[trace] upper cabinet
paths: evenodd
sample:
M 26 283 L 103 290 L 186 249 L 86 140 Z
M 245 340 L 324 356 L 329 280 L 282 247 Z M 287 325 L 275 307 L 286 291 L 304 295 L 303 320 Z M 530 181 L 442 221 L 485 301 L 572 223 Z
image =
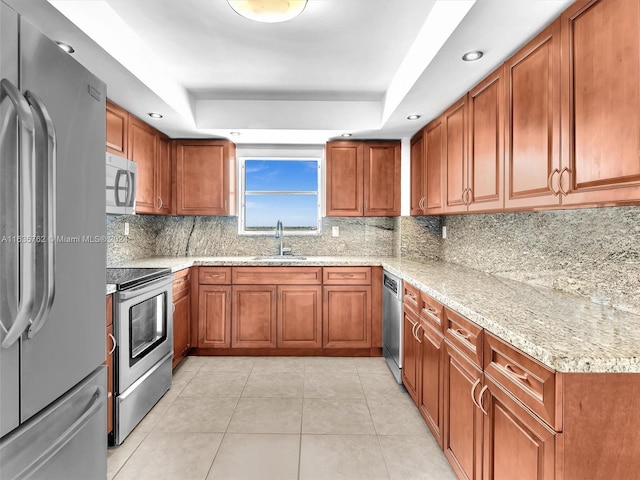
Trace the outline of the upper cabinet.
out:
M 226 140 L 178 140 L 176 144 L 175 181 L 175 213 L 179 215 L 233 215 L 235 211 L 235 144 Z
M 562 167 L 559 177 L 562 204 L 619 203 L 640 200 L 640 0 L 593 0 L 575 2 L 561 15 L 562 55 Z
M 538 35 L 505 63 L 506 122 L 505 141 L 505 207 L 510 208 L 524 208 L 559 205 L 560 197 L 552 186 L 552 181 L 557 183 L 560 170 L 560 21 L 557 20 Z
M 443 113 L 443 138 L 446 185 L 446 192 L 444 209 L 446 213 L 462 212 L 467 210 L 469 189 L 468 184 L 467 144 L 468 140 L 467 130 L 468 126 L 468 113 L 467 94 Z
M 128 131 L 129 113 L 111 102 L 107 101 L 106 104 L 106 151 L 110 153 L 128 158 Z
M 425 194 L 424 189 L 424 178 L 426 174 L 425 169 L 425 151 L 424 128 L 414 135 L 411 141 L 410 158 L 410 169 L 411 173 L 410 184 L 411 191 L 410 196 L 410 215 L 424 215 L 423 203 Z
M 326 216 L 400 216 L 400 143 L 396 141 L 364 142 L 328 142 L 326 146 Z

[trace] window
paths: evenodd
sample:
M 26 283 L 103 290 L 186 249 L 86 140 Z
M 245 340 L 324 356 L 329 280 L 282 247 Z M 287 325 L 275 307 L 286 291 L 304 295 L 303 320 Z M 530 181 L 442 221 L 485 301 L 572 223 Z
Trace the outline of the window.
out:
M 296 234 L 320 234 L 320 197 L 319 193 L 320 159 L 296 158 L 241 158 L 241 204 L 239 232 L 247 234 L 273 234 L 278 219 L 282 221 L 285 232 Z

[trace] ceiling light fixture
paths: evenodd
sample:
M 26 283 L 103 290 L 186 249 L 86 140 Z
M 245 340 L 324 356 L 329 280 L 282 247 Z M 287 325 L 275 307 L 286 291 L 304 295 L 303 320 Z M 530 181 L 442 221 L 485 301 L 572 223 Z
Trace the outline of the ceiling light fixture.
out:
M 163 115 L 159 113 L 154 112 L 150 112 L 149 114 L 148 112 L 148 116 L 155 119 L 159 119 L 163 118 Z
M 422 116 L 417 114 L 413 114 L 406 117 L 408 118 L 406 119 L 411 120 L 416 120 L 420 118 Z
M 235 136 L 240 136 L 241 134 L 241 133 L 236 131 L 232 131 L 231 133 L 230 131 L 230 135 Z
M 468 61 L 466 62 L 479 60 L 483 55 L 482 51 L 476 50 L 478 51 L 472 51 L 465 53 L 462 57 L 462 61 Z
M 244 17 L 258 22 L 267 23 L 277 23 L 286 21 L 294 18 L 301 14 L 307 4 L 307 0 L 227 0 L 228 3 L 235 12 Z
M 75 52 L 75 49 L 70 45 L 66 43 L 62 42 L 56 41 L 56 44 L 63 50 L 67 53 L 71 54 Z
M 340 135 L 343 137 L 351 137 L 352 135 L 352 133 L 344 133 Z

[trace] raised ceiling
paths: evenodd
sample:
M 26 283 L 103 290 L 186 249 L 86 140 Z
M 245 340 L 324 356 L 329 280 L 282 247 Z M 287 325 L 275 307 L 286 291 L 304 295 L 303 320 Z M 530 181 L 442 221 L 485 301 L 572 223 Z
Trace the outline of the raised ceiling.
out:
M 172 137 L 230 136 L 231 130 L 241 134 L 233 137 L 234 143 L 322 143 L 347 131 L 355 138 L 407 138 L 502 62 L 570 4 L 569 0 L 310 0 L 302 15 L 288 22 L 269 24 L 253 22 L 237 15 L 224 0 L 29 0 L 5 0 L 53 39 L 70 42 L 76 49 L 75 57 L 107 82 L 109 98 Z M 460 58 L 467 50 L 483 50 L 486 54 L 479 62 L 465 63 Z M 145 116 L 153 110 L 165 114 L 160 121 Z M 414 112 L 423 116 L 416 122 L 405 118 Z

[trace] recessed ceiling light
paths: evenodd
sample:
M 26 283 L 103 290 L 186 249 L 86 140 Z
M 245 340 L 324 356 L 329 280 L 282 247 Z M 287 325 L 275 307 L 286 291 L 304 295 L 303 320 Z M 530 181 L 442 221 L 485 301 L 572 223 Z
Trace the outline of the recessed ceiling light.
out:
M 471 51 L 466 53 L 462 56 L 462 60 L 465 61 L 474 61 L 478 60 L 483 56 L 483 52 L 478 50 L 476 51 Z
M 352 133 L 344 133 L 340 136 L 345 137 L 351 137 L 352 135 Z
M 411 120 L 416 120 L 420 118 L 422 116 L 418 114 L 413 114 L 406 117 L 408 118 L 406 119 Z
M 236 136 L 240 136 L 241 134 L 240 132 L 234 131 L 229 133 L 231 134 L 229 135 Z
M 70 45 L 63 42 L 56 41 L 56 43 L 61 49 L 70 54 L 74 53 L 75 51 L 75 49 Z
M 148 113 L 148 114 L 151 118 L 158 119 L 163 118 L 163 115 L 159 113 L 153 112 Z
M 244 17 L 256 21 L 266 23 L 277 23 L 286 21 L 294 18 L 301 14 L 307 4 L 307 0 L 227 0 L 228 3 L 235 12 Z

